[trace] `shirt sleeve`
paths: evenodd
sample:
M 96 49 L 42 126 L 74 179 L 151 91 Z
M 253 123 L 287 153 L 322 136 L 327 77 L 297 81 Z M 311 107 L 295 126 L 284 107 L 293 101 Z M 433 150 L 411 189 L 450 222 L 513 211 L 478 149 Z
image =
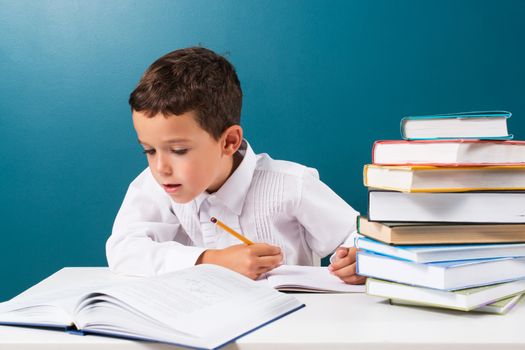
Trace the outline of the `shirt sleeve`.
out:
M 356 246 L 355 245 L 355 240 L 358 236 L 358 234 L 357 230 L 355 230 L 351 232 L 351 233 L 345 241 L 340 245 L 343 247 L 348 247 L 348 248 Z M 335 252 L 330 256 L 329 260 L 331 264 L 332 263 L 335 262 L 336 258 Z
M 300 197 L 296 210 L 296 216 L 300 224 L 304 227 L 306 240 L 311 249 L 320 257 L 324 257 L 333 252 L 338 246 L 343 245 L 353 244 L 353 235 L 356 230 L 356 220 L 359 213 L 355 210 L 324 183 L 319 179 L 317 171 L 311 168 L 306 168 L 302 179 L 302 183 L 300 191 Z
M 162 190 L 155 181 L 150 171 L 146 168 L 130 185 L 114 223 L 112 233 L 106 244 L 106 252 L 109 268 L 115 272 L 129 275 L 148 276 L 160 274 L 192 266 L 205 249 L 204 248 L 188 246 L 182 243 L 190 244 L 189 238 L 185 235 L 178 219 L 172 210 L 171 200 Z

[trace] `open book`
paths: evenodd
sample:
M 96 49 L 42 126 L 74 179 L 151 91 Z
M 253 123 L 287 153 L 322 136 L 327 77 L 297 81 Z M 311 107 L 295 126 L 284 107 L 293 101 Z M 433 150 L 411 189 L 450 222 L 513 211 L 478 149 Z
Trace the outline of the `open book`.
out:
M 351 285 L 345 283 L 337 277 L 331 274 L 326 267 L 287 265 L 283 265 L 265 274 L 258 280 L 268 284 L 274 288 L 281 291 L 309 292 L 318 293 L 342 293 L 365 292 L 366 288 L 365 285 Z
M 60 286 L 75 284 L 75 288 L 59 288 L 58 277 L 51 276 L 49 283 L 43 282 L 9 301 L 0 304 L 0 324 L 58 328 L 85 334 L 96 334 L 135 339 L 156 341 L 197 348 L 218 348 L 270 322 L 286 315 L 304 306 L 294 296 L 281 293 L 265 284 L 258 283 L 227 269 L 214 265 L 199 265 L 190 268 L 150 278 L 117 278 L 105 269 L 96 274 L 86 274 L 85 278 L 73 277 L 63 273 Z

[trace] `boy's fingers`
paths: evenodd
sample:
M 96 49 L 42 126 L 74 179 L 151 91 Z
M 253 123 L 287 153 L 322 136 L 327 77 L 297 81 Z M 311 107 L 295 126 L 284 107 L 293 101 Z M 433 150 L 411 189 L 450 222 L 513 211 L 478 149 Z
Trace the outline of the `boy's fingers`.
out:
M 365 276 L 361 276 L 356 274 L 356 265 L 355 263 L 350 265 L 333 272 L 333 274 L 340 278 L 342 280 L 346 283 L 353 284 L 361 284 L 365 282 L 366 278 Z
M 333 274 L 338 277 L 345 277 L 355 275 L 356 271 L 356 265 L 355 263 L 353 264 L 349 264 L 336 270 L 332 270 L 332 274 Z
M 348 248 L 340 247 L 336 249 L 336 258 L 341 259 L 347 256 L 349 251 Z
M 344 277 L 340 278 L 342 281 L 348 284 L 355 284 L 353 285 L 360 284 L 364 284 L 366 281 L 366 276 L 354 275 L 352 276 Z
M 355 261 L 355 256 L 349 255 L 348 255 L 341 259 L 337 259 L 333 262 L 331 263 L 329 267 L 330 271 L 335 271 L 345 267 L 354 263 Z
M 281 253 L 277 255 L 267 256 L 262 256 L 258 258 L 257 259 L 257 265 L 258 265 L 263 268 L 273 268 L 278 266 L 282 264 L 283 257 Z
M 249 246 L 257 256 L 272 256 L 281 254 L 281 250 L 279 247 L 267 244 L 261 243 L 263 244 L 254 244 L 250 246 Z

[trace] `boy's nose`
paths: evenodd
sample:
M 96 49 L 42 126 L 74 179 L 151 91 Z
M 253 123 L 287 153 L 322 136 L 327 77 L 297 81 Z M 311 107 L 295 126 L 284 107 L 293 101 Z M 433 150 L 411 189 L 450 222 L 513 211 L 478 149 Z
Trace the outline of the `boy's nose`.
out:
M 158 173 L 166 175 L 170 175 L 172 171 L 171 165 L 170 165 L 168 159 L 167 161 L 166 157 L 160 156 L 157 159 L 156 165 L 156 169 Z

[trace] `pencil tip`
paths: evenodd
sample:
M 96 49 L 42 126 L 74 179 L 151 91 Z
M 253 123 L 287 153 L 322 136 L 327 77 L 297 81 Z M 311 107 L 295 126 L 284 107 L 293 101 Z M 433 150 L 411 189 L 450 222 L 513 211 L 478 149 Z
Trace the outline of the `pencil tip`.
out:
M 216 223 L 217 221 L 218 220 L 214 217 L 211 217 L 210 221 L 213 223 Z

